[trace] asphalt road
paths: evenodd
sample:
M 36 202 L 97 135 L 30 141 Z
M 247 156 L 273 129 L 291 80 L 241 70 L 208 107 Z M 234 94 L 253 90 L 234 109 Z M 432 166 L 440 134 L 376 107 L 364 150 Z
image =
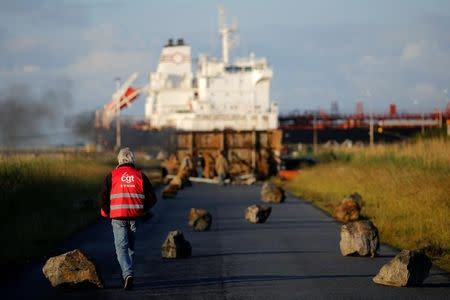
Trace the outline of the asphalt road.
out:
M 102 290 L 60 290 L 51 288 L 42 274 L 43 261 L 30 266 L 19 280 L 1 293 L 8 298 L 33 299 L 333 299 L 450 299 L 450 280 L 448 274 L 434 268 L 422 287 L 410 288 L 396 288 L 377 285 L 371 281 L 380 268 L 398 252 L 386 246 L 381 247 L 379 256 L 375 258 L 342 257 L 339 250 L 339 235 L 340 225 L 311 205 L 290 196 L 285 203 L 273 206 L 272 214 L 265 224 L 248 224 L 244 218 L 244 209 L 249 205 L 260 202 L 260 186 L 220 186 L 200 184 L 181 190 L 176 199 L 160 199 L 154 210 L 155 216 L 151 221 L 139 227 L 136 252 L 135 289 L 127 292 L 122 290 L 119 266 L 115 259 L 111 225 L 105 220 L 81 232 L 59 248 L 61 252 L 81 248 L 97 262 L 107 287 Z M 168 232 L 179 228 L 191 243 L 193 250 L 192 258 L 176 260 L 165 260 L 161 258 L 160 248 Z M 187 226 L 187 214 L 191 207 L 206 208 L 214 216 L 211 230 L 207 232 L 194 232 Z

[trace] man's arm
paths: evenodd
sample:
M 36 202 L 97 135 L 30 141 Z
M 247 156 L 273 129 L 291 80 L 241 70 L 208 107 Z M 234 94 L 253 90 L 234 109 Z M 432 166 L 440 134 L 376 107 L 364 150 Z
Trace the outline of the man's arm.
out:
M 155 192 L 151 183 L 147 176 L 143 173 L 142 172 L 143 185 L 145 198 L 144 203 L 144 211 L 147 212 L 156 204 L 157 200 Z
M 110 201 L 111 181 L 111 177 L 112 177 L 111 173 L 105 177 L 103 185 L 101 190 L 98 196 L 98 203 L 101 210 L 101 215 L 104 217 L 109 217 L 110 209 Z

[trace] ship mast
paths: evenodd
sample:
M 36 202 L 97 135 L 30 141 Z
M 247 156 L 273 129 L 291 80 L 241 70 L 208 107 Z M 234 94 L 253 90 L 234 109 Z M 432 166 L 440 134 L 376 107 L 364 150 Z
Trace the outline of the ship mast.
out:
M 219 33 L 221 34 L 222 40 L 222 60 L 225 65 L 228 65 L 229 61 L 229 52 L 232 47 L 233 47 L 231 39 L 231 33 L 236 31 L 237 30 L 237 26 L 233 24 L 232 26 L 228 26 L 226 23 L 225 18 L 225 12 L 223 6 L 219 6 Z

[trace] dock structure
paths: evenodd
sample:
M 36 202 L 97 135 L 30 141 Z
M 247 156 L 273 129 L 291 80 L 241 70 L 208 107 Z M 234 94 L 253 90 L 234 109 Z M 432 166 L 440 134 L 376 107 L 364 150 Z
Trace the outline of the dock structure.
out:
M 245 131 L 225 130 L 223 131 L 180 131 L 176 133 L 177 149 L 177 154 L 179 161 L 188 154 L 193 156 L 200 153 L 204 156 L 206 164 L 213 163 L 217 154 L 222 150 L 230 165 L 230 175 L 235 176 L 252 173 L 262 177 L 269 175 L 271 163 L 275 163 L 280 154 L 282 146 L 282 130 L 267 130 L 263 131 L 251 130 Z M 205 177 L 211 177 L 211 174 L 205 174 Z

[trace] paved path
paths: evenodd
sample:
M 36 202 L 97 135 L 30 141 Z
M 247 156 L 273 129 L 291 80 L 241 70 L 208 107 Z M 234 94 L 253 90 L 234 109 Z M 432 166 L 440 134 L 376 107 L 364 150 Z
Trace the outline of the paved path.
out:
M 243 219 L 244 210 L 248 205 L 259 202 L 259 186 L 220 186 L 198 184 L 180 191 L 176 199 L 160 200 L 154 210 L 155 216 L 150 222 L 138 228 L 137 257 L 135 287 L 134 291 L 126 292 L 121 289 L 120 270 L 115 259 L 110 224 L 104 221 L 82 232 L 61 247 L 61 252 L 78 248 L 84 249 L 98 263 L 107 286 L 105 290 L 89 291 L 64 291 L 52 289 L 41 274 L 42 262 L 29 269 L 19 282 L 6 291 L 8 298 L 51 299 L 256 299 L 450 299 L 450 281 L 448 275 L 434 268 L 422 288 L 396 288 L 377 285 L 372 282 L 372 278 L 382 266 L 397 253 L 391 249 L 382 245 L 379 258 L 341 257 L 338 246 L 340 225 L 326 215 L 309 204 L 289 196 L 284 204 L 273 206 L 272 214 L 265 224 L 249 224 Z M 193 257 L 181 260 L 162 260 L 160 254 L 160 247 L 168 232 L 180 228 L 193 247 Z M 203 207 L 210 211 L 213 217 L 213 225 L 210 232 L 193 232 L 187 225 L 187 215 L 190 207 Z

